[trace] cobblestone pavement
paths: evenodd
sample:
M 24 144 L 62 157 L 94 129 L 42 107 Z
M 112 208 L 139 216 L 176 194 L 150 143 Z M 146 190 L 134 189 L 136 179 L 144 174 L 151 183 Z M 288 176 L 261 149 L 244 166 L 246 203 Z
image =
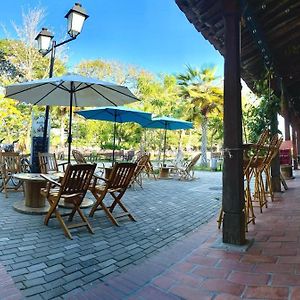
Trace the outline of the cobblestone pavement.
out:
M 211 219 L 217 212 L 221 204 L 221 172 L 196 172 L 197 179 L 193 181 L 163 180 L 144 180 L 144 188 L 129 189 L 123 198 L 125 204 L 136 218 L 138 222 L 133 222 L 126 218 L 120 220 L 121 227 L 113 226 L 101 211 L 95 213 L 94 218 L 90 220 L 96 234 L 91 234 L 84 228 L 72 231 L 74 239 L 70 240 L 65 237 L 56 219 L 50 220 L 48 227 L 43 225 L 43 216 L 21 214 L 13 210 L 12 205 L 15 201 L 20 201 L 23 197 L 22 193 L 9 193 L 9 197 L 5 198 L 3 194 L 0 195 L 1 206 L 0 215 L 0 264 L 4 265 L 8 273 L 26 298 L 35 299 L 63 299 L 65 295 L 73 291 L 89 289 L 93 285 L 108 277 L 111 273 L 116 274 L 133 265 L 137 265 L 145 259 L 159 253 L 162 248 L 180 239 Z

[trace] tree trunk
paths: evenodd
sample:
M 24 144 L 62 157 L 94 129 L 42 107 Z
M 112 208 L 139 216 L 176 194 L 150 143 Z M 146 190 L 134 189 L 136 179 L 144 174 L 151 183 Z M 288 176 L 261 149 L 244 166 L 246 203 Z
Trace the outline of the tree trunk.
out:
M 65 145 L 64 129 L 64 117 L 63 115 L 60 119 L 60 145 L 61 149 L 63 149 Z
M 178 147 L 177 152 L 179 152 L 179 150 L 182 150 L 182 140 L 183 130 L 180 130 L 179 132 Z
M 204 167 L 207 167 L 207 132 L 208 120 L 206 116 L 204 116 L 201 122 L 201 129 L 202 133 L 201 142 L 201 156 L 200 165 Z
M 159 134 L 159 141 L 158 156 L 158 162 L 160 166 L 161 160 L 162 150 L 163 150 L 161 145 L 163 145 L 163 136 L 164 138 L 163 130 L 161 130 L 161 132 Z

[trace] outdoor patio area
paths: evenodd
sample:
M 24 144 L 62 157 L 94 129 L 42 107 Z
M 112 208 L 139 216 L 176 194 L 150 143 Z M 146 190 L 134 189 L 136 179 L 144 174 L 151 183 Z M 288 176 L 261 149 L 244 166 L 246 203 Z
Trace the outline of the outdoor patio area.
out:
M 115 227 L 101 211 L 96 212 L 91 221 L 95 234 L 91 234 L 85 229 L 72 230 L 74 239 L 70 240 L 65 237 L 56 219 L 50 220 L 48 227 L 43 224 L 44 216 L 21 214 L 13 209 L 13 202 L 23 199 L 23 192 L 10 192 L 7 199 L 0 193 L 0 199 L 2 207 L 0 214 L 1 232 L 0 242 L 1 264 L 6 267 L 1 272 L 0 278 L 6 278 L 5 269 L 11 277 L 24 297 L 36 299 L 49 299 L 62 297 L 68 294 L 90 289 L 110 275 L 117 275 L 124 272 L 133 265 L 140 265 L 148 258 L 155 258 L 157 254 L 162 253 L 179 240 L 183 239 L 212 218 L 216 229 L 215 216 L 221 205 L 221 172 L 196 172 L 197 179 L 192 181 L 164 180 L 144 179 L 143 190 L 138 186 L 129 189 L 124 196 L 124 202 L 138 222 L 133 222 L 126 218 L 120 219 L 120 227 Z M 19 298 L 6 286 L 12 282 L 5 279 L 6 288 L 0 288 L 0 299 L 15 299 Z M 87 215 L 90 209 L 86 209 Z M 92 199 L 92 195 L 87 196 Z

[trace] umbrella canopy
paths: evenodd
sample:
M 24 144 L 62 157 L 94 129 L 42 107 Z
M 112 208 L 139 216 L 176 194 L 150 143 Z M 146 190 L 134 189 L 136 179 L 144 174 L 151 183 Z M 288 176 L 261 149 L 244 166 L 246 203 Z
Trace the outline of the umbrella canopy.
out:
M 87 119 L 98 120 L 110 121 L 114 122 L 114 128 L 113 151 L 113 164 L 115 160 L 115 145 L 116 127 L 116 123 L 134 122 L 141 124 L 146 124 L 151 122 L 151 113 L 144 112 L 129 108 L 123 107 L 114 107 L 112 106 L 108 107 L 102 107 L 95 109 L 79 111 L 75 112 Z
M 10 85 L 6 87 L 5 97 L 21 101 L 35 105 L 64 106 L 69 106 L 70 108 L 69 128 L 68 141 L 68 161 L 70 162 L 72 136 L 71 132 L 72 116 L 72 106 L 95 106 L 118 105 L 134 102 L 138 100 L 127 87 L 114 84 L 98 80 L 99 79 L 90 78 L 78 75 L 66 75 L 64 76 L 51 78 Z M 46 137 L 44 133 L 44 142 L 46 142 Z
M 186 121 L 169 117 L 163 116 L 164 117 L 159 117 L 153 118 L 151 122 L 148 122 L 150 123 L 145 122 L 141 125 L 145 128 L 156 128 L 165 129 L 164 136 L 163 160 L 163 166 L 165 162 L 166 142 L 166 137 L 167 139 L 166 132 L 168 130 L 189 129 L 193 128 L 193 123 L 191 122 Z
M 158 117 L 152 118 L 152 121 L 148 123 L 146 122 L 145 122 L 142 124 L 141 125 L 145 128 L 159 128 L 169 130 L 189 129 L 193 128 L 193 123 L 191 122 L 186 121 L 169 117 L 164 116 L 162 117 Z
M 5 97 L 21 101 L 35 105 L 66 106 L 70 106 L 70 93 L 74 95 L 72 106 L 89 106 L 91 107 L 111 105 L 121 105 L 133 102 L 138 101 L 135 95 L 126 87 L 98 80 L 99 79 L 90 78 L 78 75 L 66 75 L 64 76 L 32 81 L 10 85 L 6 87 Z

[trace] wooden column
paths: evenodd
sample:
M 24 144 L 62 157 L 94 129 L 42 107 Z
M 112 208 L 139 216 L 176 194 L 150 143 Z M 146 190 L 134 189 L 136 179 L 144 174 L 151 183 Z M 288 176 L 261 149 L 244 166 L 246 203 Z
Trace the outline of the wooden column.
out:
M 222 204 L 224 213 L 223 224 L 223 242 L 232 244 L 241 245 L 245 244 L 245 224 L 244 203 L 243 161 L 242 138 L 242 119 L 241 96 L 240 67 L 240 38 L 241 34 L 240 21 L 240 9 L 238 0 L 223 0 L 224 12 L 225 34 L 225 56 L 224 79 L 224 158 L 223 181 L 223 200 Z
M 297 128 L 296 133 L 297 135 L 296 134 L 297 138 L 297 155 L 300 155 L 300 124 L 297 123 Z
M 297 137 L 298 139 L 297 135 L 294 124 L 292 127 L 292 138 L 293 150 L 292 154 L 293 160 L 294 170 L 297 170 L 298 168 L 298 156 L 297 141 Z
M 280 171 L 280 162 L 279 153 L 278 153 L 271 163 L 271 178 L 272 188 L 274 192 L 281 192 L 281 188 Z M 271 135 L 278 134 L 278 120 L 277 113 L 276 113 L 272 116 L 271 123 Z
M 284 119 L 284 141 L 291 140 L 290 131 L 290 115 L 288 99 L 287 100 L 286 94 L 282 86 L 281 88 L 281 102 L 282 108 L 281 106 L 282 111 L 282 115 Z
M 284 140 L 286 141 L 291 140 L 290 131 L 290 124 L 289 119 L 290 118 L 286 117 L 284 119 L 284 127 L 285 131 Z

